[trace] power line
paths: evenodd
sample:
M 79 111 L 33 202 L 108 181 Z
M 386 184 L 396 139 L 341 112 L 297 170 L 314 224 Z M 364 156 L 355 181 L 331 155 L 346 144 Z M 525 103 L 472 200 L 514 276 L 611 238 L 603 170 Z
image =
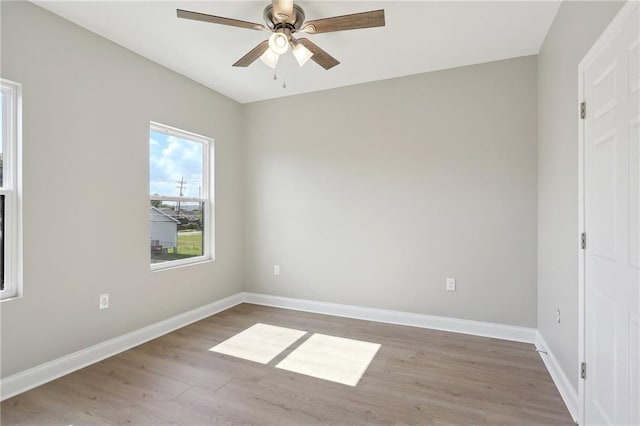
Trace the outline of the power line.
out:
M 177 183 L 179 183 L 179 186 L 176 188 L 179 188 L 179 196 L 182 197 L 183 195 L 183 189 L 186 184 L 185 180 L 184 182 L 184 177 L 181 177 L 181 180 Z M 179 201 L 177 204 L 177 212 L 179 216 L 180 214 L 181 206 Z

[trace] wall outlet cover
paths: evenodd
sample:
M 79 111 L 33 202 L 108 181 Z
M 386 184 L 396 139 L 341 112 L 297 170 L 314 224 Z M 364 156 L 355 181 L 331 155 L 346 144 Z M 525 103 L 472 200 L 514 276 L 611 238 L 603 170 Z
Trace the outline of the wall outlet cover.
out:
M 99 297 L 99 310 L 106 309 L 109 307 L 109 294 L 101 294 Z
M 455 291 L 456 289 L 456 282 L 454 278 L 447 278 L 446 281 L 446 290 L 449 291 Z

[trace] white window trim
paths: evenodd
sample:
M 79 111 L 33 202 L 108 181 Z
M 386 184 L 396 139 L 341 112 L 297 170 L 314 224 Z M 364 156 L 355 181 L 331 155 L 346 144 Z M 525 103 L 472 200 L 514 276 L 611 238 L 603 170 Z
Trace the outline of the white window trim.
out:
M 150 124 L 150 131 L 156 132 L 178 137 L 187 140 L 199 142 L 203 144 L 203 172 L 202 195 L 207 195 L 201 198 L 187 197 L 178 197 L 156 196 L 149 195 L 149 200 L 192 202 L 204 202 L 203 226 L 204 228 L 203 234 L 204 252 L 202 256 L 197 256 L 185 259 L 176 260 L 159 263 L 151 263 L 151 258 L 149 261 L 151 271 L 157 271 L 201 263 L 215 260 L 215 253 L 214 204 L 214 175 L 211 173 L 214 169 L 214 139 L 201 135 L 151 121 Z M 148 192 L 150 194 L 150 186 Z
M 22 293 L 22 229 L 21 168 L 22 122 L 22 88 L 20 84 L 4 79 L 0 79 L 0 86 L 5 104 L 2 109 L 3 117 L 3 161 L 4 177 L 3 186 L 0 190 L 0 194 L 5 195 L 5 225 L 4 234 L 5 254 L 4 275 L 5 281 L 4 290 L 0 292 L 0 300 L 5 301 L 21 297 Z

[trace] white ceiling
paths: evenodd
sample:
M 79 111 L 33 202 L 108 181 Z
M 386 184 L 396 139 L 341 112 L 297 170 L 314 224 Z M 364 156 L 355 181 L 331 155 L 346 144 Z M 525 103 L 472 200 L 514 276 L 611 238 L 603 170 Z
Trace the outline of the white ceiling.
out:
M 559 1 L 504 1 L 496 2 L 474 1 L 296 1 L 304 9 L 308 20 L 384 8 L 386 19 L 386 27 L 312 35 L 307 36 L 342 63 L 327 72 L 312 61 L 300 69 L 290 53 L 282 57 L 277 70 L 278 80 L 274 81 L 273 72 L 259 60 L 247 68 L 234 68 L 232 64 L 268 36 L 268 33 L 175 18 L 177 8 L 262 23 L 262 11 L 269 1 L 71 1 L 65 2 L 41 0 L 34 3 L 242 103 L 274 98 L 460 66 L 534 54 L 538 52 L 559 6 Z M 281 88 L 284 79 L 288 88 Z

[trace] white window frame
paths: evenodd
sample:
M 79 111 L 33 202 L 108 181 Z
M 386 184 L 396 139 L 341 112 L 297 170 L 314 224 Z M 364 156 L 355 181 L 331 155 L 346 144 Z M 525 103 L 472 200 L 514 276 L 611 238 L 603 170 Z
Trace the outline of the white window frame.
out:
M 4 229 L 4 290 L 0 291 L 0 300 L 4 301 L 22 296 L 22 237 L 21 214 L 21 142 L 22 136 L 21 132 L 22 88 L 20 84 L 6 79 L 0 79 L 0 89 L 2 93 L 2 120 L 3 124 L 2 129 L 3 175 L 3 182 L 0 193 L 5 196 Z
M 203 242 L 204 248 L 202 256 L 196 256 L 189 258 L 158 263 L 151 263 L 151 258 L 149 258 L 150 267 L 152 271 L 162 270 L 205 262 L 215 260 L 215 242 L 214 215 L 214 181 L 212 172 L 214 169 L 214 139 L 201 135 L 159 123 L 151 121 L 149 131 L 164 134 L 203 144 L 203 177 L 201 197 L 186 197 L 154 196 L 150 194 L 150 185 L 149 187 L 149 201 L 200 202 L 204 203 L 203 223 Z M 149 236 L 150 234 L 150 222 L 149 224 Z

